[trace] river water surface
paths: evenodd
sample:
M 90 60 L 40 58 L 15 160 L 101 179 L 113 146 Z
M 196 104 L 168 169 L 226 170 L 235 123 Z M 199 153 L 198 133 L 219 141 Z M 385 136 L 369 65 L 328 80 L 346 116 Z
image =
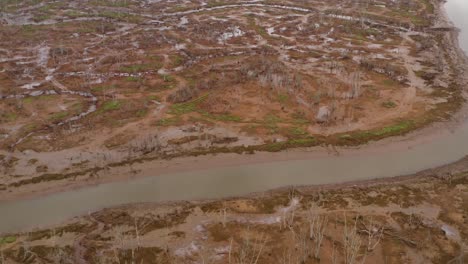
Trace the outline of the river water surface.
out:
M 409 149 L 392 150 L 358 155 L 331 156 L 307 160 L 298 160 L 220 168 L 190 172 L 169 174 L 137 179 L 126 182 L 115 182 L 73 191 L 69 191 L 29 200 L 9 201 L 0 203 L 0 232 L 14 232 L 58 223 L 68 218 L 104 207 L 137 202 L 152 202 L 214 198 L 242 195 L 290 185 L 302 185 L 325 184 L 387 177 L 408 174 L 456 161 L 468 154 L 468 121 L 452 132 L 444 132 L 442 136 L 428 143 L 417 145 Z M 446 6 L 447 13 L 456 26 L 461 29 L 460 46 L 468 52 L 468 0 L 449 0 Z

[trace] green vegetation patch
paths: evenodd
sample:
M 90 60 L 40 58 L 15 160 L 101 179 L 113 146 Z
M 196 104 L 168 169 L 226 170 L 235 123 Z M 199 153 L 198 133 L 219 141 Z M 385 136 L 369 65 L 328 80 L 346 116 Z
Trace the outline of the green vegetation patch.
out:
M 401 121 L 393 125 L 371 130 L 365 131 L 349 132 L 351 133 L 341 134 L 337 135 L 338 142 L 334 142 L 339 145 L 360 144 L 365 143 L 371 140 L 375 140 L 390 136 L 402 135 L 410 131 L 416 127 L 416 123 L 411 120 L 404 120 L 406 121 Z
M 57 11 L 55 10 L 63 6 L 63 3 L 57 2 L 58 3 L 53 3 L 47 4 L 42 6 L 37 9 L 37 13 L 34 15 L 33 20 L 36 22 L 38 22 L 50 19 Z
M 264 117 L 263 124 L 267 129 L 269 129 L 271 134 L 277 133 L 279 129 L 278 127 L 278 123 L 282 121 L 280 118 L 273 114 L 268 114 Z
M 65 16 L 66 16 L 73 19 L 73 18 L 88 17 L 89 15 L 90 14 L 83 12 L 74 10 L 70 10 L 66 12 L 65 11 Z
M 0 238 L 0 244 L 8 244 L 16 242 L 16 237 L 12 236 L 5 236 L 7 237 Z
M 185 61 L 185 60 L 182 56 L 178 55 L 170 55 L 169 57 L 170 63 L 172 67 L 177 67 L 183 65 L 183 64 Z
M 199 113 L 205 117 L 213 120 L 231 122 L 241 122 L 242 120 L 242 118 L 241 117 L 230 114 L 212 114 L 205 111 L 199 111 Z
M 9 112 L 5 113 L 1 113 L 0 116 L 0 122 L 10 122 L 15 121 L 18 117 L 19 116 L 15 113 L 11 112 L 7 113 Z
M 209 8 L 217 7 L 225 5 L 229 4 L 228 3 L 224 1 L 209 1 L 206 6 Z
M 173 76 L 169 75 L 163 75 L 165 74 L 161 75 L 162 78 L 164 82 L 174 82 L 175 80 L 175 78 Z
M 247 18 L 249 27 L 253 29 L 257 34 L 266 39 L 272 38 L 264 28 L 256 23 L 255 19 L 253 16 L 249 15 Z
M 54 113 L 50 115 L 49 119 L 53 121 L 61 120 L 68 116 L 70 114 L 66 111 L 62 111 L 60 112 Z
M 423 3 L 425 7 L 427 12 L 431 14 L 435 13 L 434 12 L 434 5 L 428 0 L 421 0 Z
M 161 98 L 157 95 L 149 95 L 147 98 L 147 100 L 161 101 Z
M 112 101 L 108 101 L 103 104 L 101 110 L 104 111 L 108 111 L 117 110 L 121 108 L 122 104 L 120 101 L 116 100 L 110 100 Z
M 146 116 L 148 112 L 148 110 L 146 109 L 141 109 L 136 112 L 136 116 L 141 118 L 142 117 Z
M 259 146 L 258 150 L 272 152 L 277 152 L 286 149 L 290 148 L 305 147 L 309 147 L 314 146 L 318 144 L 318 141 L 313 137 L 306 137 L 308 138 L 297 139 L 293 139 L 285 141 L 279 142 L 275 142 Z
M 99 6 L 118 7 L 129 7 L 131 3 L 131 0 L 93 0 L 88 3 L 91 5 Z
M 401 85 L 396 81 L 391 79 L 386 79 L 382 81 L 382 84 L 385 86 L 393 87 Z
M 292 124 L 293 123 L 298 125 L 301 124 L 306 125 L 304 124 L 309 124 L 310 122 L 306 116 L 304 112 L 295 112 L 291 114 L 291 117 L 293 120 Z
M 141 79 L 141 77 L 131 76 L 127 77 L 126 76 L 126 80 L 132 82 L 139 82 Z
M 136 73 L 149 70 L 155 70 L 160 68 L 162 66 L 157 63 L 150 63 L 146 64 L 141 64 L 129 65 L 120 67 L 120 71 L 128 73 Z
M 289 131 L 292 135 L 297 136 L 303 136 L 307 134 L 308 134 L 306 130 L 301 127 L 293 127 L 289 128 Z
M 384 127 L 384 128 L 372 131 L 370 131 L 371 134 L 378 137 L 388 135 L 392 135 L 401 133 L 407 131 L 413 126 L 413 122 L 411 121 L 403 121 L 395 125 Z
M 115 89 L 118 88 L 114 85 L 102 85 L 100 86 L 96 86 L 91 88 L 91 91 L 94 92 L 103 92 L 109 90 Z
M 381 104 L 383 106 L 381 107 L 388 108 L 394 108 L 398 105 L 395 102 L 391 101 L 386 101 Z
M 289 99 L 289 96 L 286 94 L 279 94 L 277 98 L 278 100 L 281 104 L 285 104 Z
M 188 113 L 195 111 L 198 105 L 203 102 L 207 98 L 209 94 L 206 94 L 202 96 L 191 101 L 184 103 L 179 103 L 171 105 L 169 113 L 171 114 L 180 115 Z
M 180 118 L 181 117 L 172 117 L 168 118 L 163 118 L 157 121 L 156 124 L 158 126 L 174 126 L 178 124 L 182 121 Z
M 28 104 L 38 101 L 49 101 L 54 99 L 58 99 L 60 97 L 57 95 L 40 95 L 42 96 L 31 97 L 33 96 L 26 97 L 22 99 L 23 101 L 23 103 Z
M 142 22 L 143 20 L 144 19 L 140 16 L 126 13 L 109 11 L 101 11 L 103 12 L 99 12 L 97 16 L 107 18 L 113 19 L 119 21 L 137 24 Z

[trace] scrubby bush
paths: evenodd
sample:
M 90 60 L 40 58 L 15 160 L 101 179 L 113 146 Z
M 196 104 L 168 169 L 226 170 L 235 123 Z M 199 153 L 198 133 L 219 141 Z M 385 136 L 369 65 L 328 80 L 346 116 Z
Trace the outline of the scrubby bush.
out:
M 167 99 L 168 102 L 177 103 L 181 103 L 186 102 L 195 97 L 197 94 L 198 93 L 196 89 L 193 89 L 186 86 L 180 88 L 168 96 Z

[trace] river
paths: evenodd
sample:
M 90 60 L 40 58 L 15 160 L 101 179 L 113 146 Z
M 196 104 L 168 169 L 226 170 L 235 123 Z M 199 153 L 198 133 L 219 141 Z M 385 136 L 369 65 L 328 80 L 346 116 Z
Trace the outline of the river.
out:
M 466 122 L 453 132 L 445 131 L 435 140 L 404 149 L 383 151 L 378 153 L 368 152 L 358 155 L 330 156 L 307 160 L 296 160 L 220 168 L 180 173 L 173 173 L 123 182 L 115 182 L 77 190 L 64 192 L 30 200 L 8 201 L 0 203 L 0 233 L 17 231 L 56 224 L 68 218 L 104 207 L 140 202 L 154 202 L 228 197 L 263 191 L 284 186 L 298 185 L 326 184 L 403 175 L 453 162 L 468 154 L 468 123 Z M 447 13 L 457 27 L 463 29 L 459 37 L 461 47 L 468 52 L 468 21 L 465 16 L 468 12 L 468 0 L 449 0 L 446 6 Z

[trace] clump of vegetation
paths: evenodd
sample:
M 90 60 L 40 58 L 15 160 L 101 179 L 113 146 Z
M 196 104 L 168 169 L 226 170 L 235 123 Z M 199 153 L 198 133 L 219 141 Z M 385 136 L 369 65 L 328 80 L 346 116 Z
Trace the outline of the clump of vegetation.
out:
M 181 121 L 180 117 L 172 117 L 168 118 L 163 118 L 156 121 L 156 125 L 161 126 L 173 126 L 179 124 L 182 120 Z
M 342 140 L 341 143 L 348 143 L 353 141 L 358 144 L 360 143 L 367 142 L 371 140 L 376 140 L 388 136 L 401 135 L 406 133 L 410 131 L 415 125 L 414 121 L 408 120 L 406 121 L 401 121 L 393 125 L 388 126 L 381 128 L 365 131 L 357 132 L 342 134 L 338 135 L 338 139 Z
M 55 121 L 61 120 L 68 116 L 70 114 L 66 111 L 60 111 L 62 112 L 58 112 L 53 114 L 49 117 L 50 120 Z
M 259 147 L 259 151 L 260 150 L 271 152 L 276 152 L 290 148 L 307 147 L 309 147 L 316 146 L 318 142 L 316 138 L 312 137 L 304 137 L 306 138 L 293 139 L 289 139 L 291 140 L 277 142 L 269 143 L 265 145 Z
M 129 7 L 132 1 L 130 0 L 93 0 L 88 2 L 90 3 L 88 4 L 99 6 L 119 7 Z
M 111 101 L 106 101 L 102 106 L 102 111 L 107 112 L 105 111 L 119 110 L 122 105 L 122 103 L 120 101 L 116 100 L 109 100 Z
M 172 93 L 167 97 L 167 101 L 169 102 L 176 103 L 183 103 L 188 101 L 195 97 L 198 93 L 199 92 L 195 89 L 190 88 L 190 87 L 185 86 L 178 89 Z
M 289 96 L 286 94 L 281 93 L 281 94 L 278 95 L 278 101 L 283 104 L 284 104 L 289 100 Z
M 182 56 L 178 55 L 171 55 L 169 56 L 170 62 L 172 67 L 179 67 L 179 66 L 183 65 L 183 64 L 185 60 Z
M 7 237 L 0 238 L 0 245 L 3 244 L 8 244 L 16 242 L 16 237 L 14 236 L 5 236 Z
M 382 107 L 387 108 L 394 108 L 398 105 L 394 102 L 392 101 L 386 101 L 382 103 Z
M 118 21 L 122 21 L 124 22 L 138 24 L 142 22 L 143 20 L 144 19 L 140 16 L 126 13 L 109 11 L 101 11 L 103 12 L 99 12 L 97 16 L 107 18 L 113 19 Z
M 297 136 L 303 136 L 307 134 L 308 134 L 306 130 L 301 127 L 293 127 L 289 129 L 289 131 L 292 135 Z
M 180 115 L 192 112 L 196 110 L 197 106 L 205 100 L 209 95 L 210 94 L 206 94 L 204 95 L 191 101 L 183 103 L 177 103 L 172 105 L 170 111 L 170 113 L 178 115 Z
M 125 80 L 132 82 L 137 82 L 141 81 L 141 78 L 139 77 L 134 76 L 130 76 L 125 78 L 127 79 Z
M 128 73 L 137 73 L 149 70 L 155 70 L 159 68 L 161 66 L 157 64 L 134 64 L 136 65 L 132 65 L 122 66 L 120 67 L 120 71 Z
M 165 74 L 161 75 L 161 76 L 164 82 L 173 82 L 175 79 L 173 76 Z
M 0 123 L 3 123 L 15 121 L 18 117 L 19 116 L 15 113 L 9 112 L 4 112 L 0 114 Z
M 199 113 L 200 113 L 205 117 L 210 118 L 208 119 L 214 120 L 228 122 L 241 122 L 242 120 L 242 118 L 238 116 L 230 114 L 213 114 L 205 111 L 201 111 L 200 109 Z

